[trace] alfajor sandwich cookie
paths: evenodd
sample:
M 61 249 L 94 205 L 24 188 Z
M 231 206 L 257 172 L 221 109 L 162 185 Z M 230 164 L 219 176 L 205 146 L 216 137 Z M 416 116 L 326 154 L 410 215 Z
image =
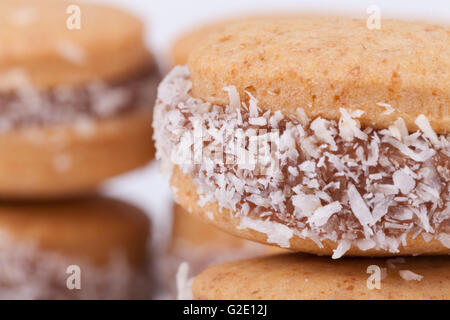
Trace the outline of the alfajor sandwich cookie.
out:
M 90 190 L 108 178 L 146 164 L 153 156 L 153 147 L 148 138 L 151 134 L 151 116 L 159 75 L 153 56 L 145 46 L 143 36 L 143 25 L 137 18 L 120 10 L 98 5 L 65 1 L 49 0 L 37 1 L 23 0 L 4 0 L 0 4 L 0 198 L 34 198 L 66 196 Z
M 91 197 L 73 200 L 29 202 L 25 203 L 9 202 L 0 204 L 0 299 L 150 299 L 152 291 L 148 242 L 150 233 L 150 223 L 146 214 L 129 203 L 102 196 L 96 195 Z
M 448 73 L 450 62 L 450 33 L 448 28 L 424 23 L 384 20 L 382 30 L 369 30 L 364 20 L 313 16 L 297 18 L 277 18 L 231 24 L 222 31 L 212 35 L 191 53 L 187 66 L 175 68 L 160 84 L 153 125 L 158 158 L 162 160 L 164 170 L 169 174 L 177 201 L 196 215 L 230 233 L 252 240 L 304 252 L 340 257 L 347 255 L 379 256 L 450 253 L 450 78 Z

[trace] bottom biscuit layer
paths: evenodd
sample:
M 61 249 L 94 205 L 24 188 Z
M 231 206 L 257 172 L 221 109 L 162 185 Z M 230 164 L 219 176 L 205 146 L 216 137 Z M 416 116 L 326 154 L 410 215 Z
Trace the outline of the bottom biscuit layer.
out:
M 189 210 L 205 222 L 214 225 L 220 229 L 231 234 L 247 239 L 265 244 L 269 244 L 278 245 L 278 243 L 284 243 L 292 250 L 315 254 L 331 256 L 338 247 L 338 243 L 330 240 L 324 240 L 318 243 L 309 238 L 302 236 L 302 234 L 293 232 L 281 224 L 265 223 L 261 220 L 251 219 L 247 227 L 243 227 L 242 219 L 225 209 L 220 208 L 218 204 L 209 202 L 202 206 L 199 205 L 199 196 L 194 181 L 190 176 L 185 174 L 177 167 L 175 167 L 171 178 L 171 183 L 176 201 Z M 398 252 L 391 252 L 377 248 L 368 248 L 364 250 L 357 246 L 350 246 L 346 252 L 346 256 L 366 256 L 381 257 L 424 254 L 431 255 L 448 254 L 449 249 L 442 244 L 439 240 L 433 239 L 426 239 L 421 236 L 413 238 L 410 235 L 398 248 Z
M 343 259 L 331 262 L 328 258 L 310 256 L 301 254 L 288 254 L 227 263 L 211 267 L 196 277 L 193 287 L 194 298 L 203 300 L 230 299 L 296 300 L 311 299 L 340 299 L 344 300 L 361 299 L 450 299 L 450 257 L 418 257 L 387 259 Z
M 151 110 L 139 110 L 106 120 L 79 122 L 69 125 L 42 127 L 34 127 L 14 130 L 0 135 L 0 150 L 4 150 L 0 156 L 0 198 L 42 198 L 66 196 L 91 190 L 106 179 L 146 164 L 154 157 L 154 149 L 151 139 L 152 132 L 151 123 Z

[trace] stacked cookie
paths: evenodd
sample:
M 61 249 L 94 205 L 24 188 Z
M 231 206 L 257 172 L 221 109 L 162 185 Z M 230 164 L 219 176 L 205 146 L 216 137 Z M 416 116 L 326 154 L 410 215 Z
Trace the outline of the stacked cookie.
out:
M 4 298 L 144 298 L 149 297 L 147 258 L 147 241 L 149 234 L 149 222 L 146 214 L 128 204 L 94 194 L 102 182 L 109 178 L 148 163 L 153 156 L 151 141 L 151 117 L 158 79 L 158 73 L 153 57 L 143 44 L 143 27 L 140 21 L 126 13 L 109 7 L 54 0 L 36 1 L 22 0 L 5 0 L 0 3 L 0 169 L 0 218 L 1 243 L 0 296 Z
M 309 254 L 330 256 L 326 258 L 301 255 L 284 255 L 222 265 L 204 272 L 194 283 L 194 296 L 202 299 L 259 298 L 265 299 L 360 298 L 449 298 L 450 208 L 450 126 L 449 28 L 439 26 L 385 19 L 380 30 L 367 28 L 365 20 L 311 16 L 270 18 L 232 23 L 210 36 L 191 53 L 186 67 L 175 67 L 160 84 L 153 125 L 158 157 L 169 174 L 177 201 L 195 216 L 236 236 Z M 369 258 L 419 255 L 434 257 L 412 257 L 389 260 Z M 367 282 L 371 272 L 378 281 L 373 288 Z M 364 258 L 347 259 L 343 256 L 359 256 Z

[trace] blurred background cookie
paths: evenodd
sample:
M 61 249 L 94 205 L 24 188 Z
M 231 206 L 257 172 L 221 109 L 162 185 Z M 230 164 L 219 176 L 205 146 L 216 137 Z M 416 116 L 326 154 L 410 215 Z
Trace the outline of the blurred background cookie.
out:
M 202 25 L 194 27 L 190 30 L 179 35 L 174 41 L 170 50 L 170 55 L 172 67 L 176 65 L 184 65 L 187 63 L 190 53 L 211 35 L 215 33 L 223 30 L 227 25 L 241 21 L 245 21 L 249 19 L 257 19 L 257 17 L 243 17 L 241 18 L 237 18 L 221 19 L 217 21 Z
M 190 30 L 178 35 L 171 45 L 170 52 L 170 58 L 171 66 L 180 65 L 184 65 L 187 63 L 190 53 L 199 46 L 211 36 L 224 30 L 227 26 L 241 22 L 245 22 L 261 20 L 280 17 L 292 17 L 294 16 L 299 17 L 306 16 L 305 11 L 301 14 L 288 14 L 288 11 L 284 12 L 277 12 L 279 13 L 252 15 L 245 16 L 241 15 L 238 17 L 221 17 L 213 21 L 192 27 Z
M 144 45 L 144 30 L 141 21 L 124 11 L 99 5 L 53 0 L 36 1 L 22 0 L 17 1 L 5 0 L 0 3 L 0 149 L 0 198 L 18 198 L 57 197 L 91 190 L 108 178 L 146 164 L 153 156 L 153 147 L 151 141 L 151 116 L 159 75 L 153 56 Z M 79 22 L 67 12 L 70 5 L 77 7 L 82 17 Z
M 301 254 L 286 254 L 227 263 L 209 268 L 196 277 L 193 287 L 193 294 L 196 299 L 257 300 L 298 300 L 321 299 L 325 300 L 382 299 L 431 299 L 446 300 L 450 299 L 450 256 L 432 257 L 415 257 L 388 259 L 362 259 L 348 258 L 335 261 L 331 261 L 327 258 Z
M 150 222 L 146 214 L 139 209 L 125 202 L 97 195 L 81 199 L 46 202 L 30 202 L 26 203 L 12 202 L 0 204 L 0 297 L 8 299 L 150 299 L 151 289 L 151 279 L 148 243 L 150 232 Z M 79 282 L 80 288 L 73 288 Z

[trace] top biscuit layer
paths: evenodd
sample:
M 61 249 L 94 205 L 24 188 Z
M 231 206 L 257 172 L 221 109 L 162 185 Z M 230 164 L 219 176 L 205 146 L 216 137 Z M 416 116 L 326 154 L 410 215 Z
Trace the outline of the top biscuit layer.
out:
M 174 43 L 171 49 L 171 57 L 173 65 L 182 65 L 186 64 L 189 56 L 192 51 L 209 36 L 215 32 L 221 32 L 225 27 L 227 23 L 221 23 L 212 25 L 208 25 L 200 27 L 180 36 Z
M 228 105 L 228 95 L 222 89 L 233 84 L 243 98 L 246 90 L 257 98 L 262 108 L 274 110 L 281 109 L 286 113 L 294 115 L 297 108 L 302 107 L 311 118 L 320 116 L 328 119 L 339 120 L 339 107 L 366 111 L 360 119 L 363 127 L 386 128 L 399 117 L 404 119 L 410 131 L 416 130 L 415 120 L 421 113 L 427 117 L 437 133 L 450 133 L 450 28 L 415 22 L 406 22 L 394 20 L 381 20 L 381 30 L 367 28 L 365 20 L 327 17 L 302 17 L 300 18 L 270 19 L 232 24 L 222 31 L 211 36 L 191 53 L 188 64 L 193 84 L 192 93 L 195 97 L 221 105 Z
M 216 19 L 213 23 L 203 25 L 193 29 L 186 33 L 180 35 L 175 41 L 171 49 L 171 57 L 173 65 L 184 65 L 187 63 L 190 53 L 211 35 L 223 31 L 228 25 L 247 21 L 252 21 L 260 19 L 266 19 L 270 17 L 266 15 L 256 15 L 254 16 L 238 17 L 221 20 L 217 23 Z M 285 14 L 283 15 L 280 14 L 276 15 L 271 15 L 270 18 L 279 18 L 292 17 L 294 16 Z
M 148 66 L 151 62 L 151 58 L 143 43 L 143 28 L 141 22 L 133 16 L 116 9 L 90 4 L 52 0 L 2 0 L 0 4 L 0 88 L 11 86 L 8 82 L 14 81 L 7 76 L 10 71 L 22 70 L 27 74 L 29 82 L 36 87 L 44 89 L 62 84 L 80 84 L 91 81 L 100 80 L 110 81 L 136 73 L 144 66 Z M 79 12 L 80 30 L 76 25 Z

